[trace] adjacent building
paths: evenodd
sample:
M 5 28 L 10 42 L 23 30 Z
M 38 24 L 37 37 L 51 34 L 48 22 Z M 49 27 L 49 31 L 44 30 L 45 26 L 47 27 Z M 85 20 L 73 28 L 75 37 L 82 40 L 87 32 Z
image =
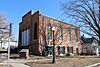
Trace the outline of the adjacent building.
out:
M 13 49 L 18 47 L 18 41 L 14 39 L 16 38 L 13 37 L 11 38 L 10 39 L 10 44 L 7 37 L 6 39 L 3 38 L 1 39 L 0 44 L 0 48 L 3 49 L 8 49 L 9 44 L 10 45 L 10 49 Z
M 54 44 L 53 43 L 53 39 L 54 37 L 55 48 L 56 55 L 64 56 L 65 55 L 76 55 L 80 54 L 81 50 L 80 52 L 81 48 L 80 41 L 80 28 L 76 26 L 69 24 L 65 22 L 60 21 L 51 17 L 49 17 L 45 15 L 40 14 L 40 12 L 38 11 L 34 13 L 32 10 L 30 11 L 22 17 L 22 22 L 20 22 L 19 27 L 19 42 L 18 44 L 19 48 L 22 47 L 27 47 L 29 49 L 30 53 L 40 55 L 45 55 L 52 56 L 53 48 L 52 48 Z M 54 34 L 54 36 L 53 35 L 52 28 L 55 27 Z
M 92 37 L 88 38 L 83 35 L 82 37 L 81 35 L 81 43 L 82 47 L 81 45 L 82 49 L 82 54 L 85 55 L 83 54 L 88 55 L 96 55 L 94 54 L 99 55 L 100 50 L 99 49 L 98 45 L 98 41 L 97 41 Z

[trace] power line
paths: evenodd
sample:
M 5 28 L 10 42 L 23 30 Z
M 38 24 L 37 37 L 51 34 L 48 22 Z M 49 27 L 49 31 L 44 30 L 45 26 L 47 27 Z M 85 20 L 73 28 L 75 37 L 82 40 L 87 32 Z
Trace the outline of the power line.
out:
M 59 16 L 58 16 L 57 20 L 58 19 L 64 15 L 65 13 L 65 11 Z

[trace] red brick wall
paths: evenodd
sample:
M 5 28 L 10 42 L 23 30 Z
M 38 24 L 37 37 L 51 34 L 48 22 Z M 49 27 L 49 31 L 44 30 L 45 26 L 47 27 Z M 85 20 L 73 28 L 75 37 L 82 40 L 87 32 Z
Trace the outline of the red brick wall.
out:
M 22 21 L 19 25 L 19 43 L 18 44 L 20 48 L 21 44 L 21 36 L 22 38 L 21 33 L 23 31 L 29 29 L 30 32 L 31 30 L 31 23 L 32 19 L 31 21 L 32 17 L 32 11 L 29 11 L 27 14 L 22 17 Z M 31 36 L 31 33 L 30 34 Z
M 40 54 L 39 49 L 39 41 L 38 43 L 39 39 L 39 32 L 37 31 L 37 39 L 34 39 L 34 32 L 36 32 L 34 29 L 34 24 L 37 23 L 37 30 L 40 30 L 39 29 L 39 11 L 37 11 L 37 12 L 33 14 L 31 26 L 32 26 L 32 28 L 31 35 L 32 33 L 31 40 L 31 44 L 30 48 L 31 46 L 31 51 L 35 53 L 33 54 Z
M 65 51 L 67 54 L 67 49 L 69 41 L 68 40 L 68 31 L 70 27 L 71 29 L 71 36 L 72 34 L 71 39 L 72 39 L 71 42 L 73 46 L 74 49 L 73 50 L 74 53 L 76 53 L 76 47 L 75 32 L 76 28 L 78 31 L 78 42 L 79 54 L 80 52 L 80 46 L 81 48 L 80 43 L 80 30 L 79 32 L 80 28 L 66 23 L 64 23 L 53 18 L 52 18 L 45 16 L 45 17 L 38 12 L 40 11 L 37 11 L 37 12 L 33 14 L 31 10 L 30 12 L 29 12 L 25 15 L 22 17 L 22 21 L 19 25 L 19 47 L 21 44 L 21 32 L 26 29 L 29 29 L 30 33 L 30 51 L 35 53 L 36 54 L 41 55 L 43 50 L 43 47 L 42 46 L 44 41 L 44 45 L 46 42 L 47 46 L 49 44 L 48 35 L 47 26 L 48 28 L 48 23 L 49 23 L 53 26 L 55 27 L 55 36 L 56 34 L 55 38 L 56 50 L 56 54 L 58 54 L 57 48 L 59 44 L 59 39 L 57 37 L 57 33 L 59 35 L 57 32 L 58 28 L 60 25 L 61 23 L 63 30 L 63 39 L 62 44 L 65 45 Z M 35 33 L 34 28 L 34 24 L 37 23 L 37 31 L 38 29 L 37 35 L 38 35 L 37 39 L 34 39 L 34 31 Z
M 56 27 L 55 28 L 55 36 L 57 33 L 58 27 L 60 26 L 60 22 L 62 24 L 63 32 L 63 39 L 62 44 L 65 45 L 65 51 L 67 54 L 67 47 L 69 42 L 68 39 L 68 28 L 71 27 L 72 28 L 71 31 L 71 40 L 72 38 L 71 42 L 73 46 L 73 53 L 76 53 L 76 46 L 75 33 L 76 28 L 78 31 L 78 42 L 79 54 L 80 52 L 80 30 L 79 32 L 80 28 L 66 23 L 63 23 L 59 21 L 52 18 L 41 16 L 39 16 L 39 32 L 42 33 L 41 35 L 40 33 L 39 39 L 39 43 L 40 47 L 39 48 L 41 49 L 39 49 L 41 53 L 42 49 L 42 45 L 43 39 L 44 39 L 42 35 L 43 34 L 46 34 L 46 41 L 48 46 L 48 34 L 47 27 L 49 22 L 52 26 Z M 56 35 L 55 39 L 56 37 L 55 41 L 56 47 L 56 55 L 58 53 L 57 48 L 59 44 L 59 40 Z M 42 28 L 46 28 L 47 29 L 43 32 Z M 73 28 L 74 26 L 74 30 Z M 43 18 L 44 18 L 44 19 L 43 20 Z M 43 27 L 43 25 L 44 25 L 44 26 Z

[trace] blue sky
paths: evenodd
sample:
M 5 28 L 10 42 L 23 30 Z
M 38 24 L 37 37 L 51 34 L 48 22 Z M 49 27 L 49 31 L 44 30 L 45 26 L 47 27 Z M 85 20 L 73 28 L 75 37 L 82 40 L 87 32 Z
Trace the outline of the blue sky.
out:
M 13 23 L 13 31 L 12 31 L 14 36 L 15 36 L 17 40 L 18 38 L 19 23 L 21 22 L 22 16 L 30 10 L 33 10 L 35 12 L 38 10 L 40 10 L 41 13 L 45 13 L 47 15 L 52 17 L 57 18 L 64 12 L 62 11 L 61 10 L 61 0 L 1 0 L 0 3 L 0 12 L 4 13 L 6 15 L 9 22 Z

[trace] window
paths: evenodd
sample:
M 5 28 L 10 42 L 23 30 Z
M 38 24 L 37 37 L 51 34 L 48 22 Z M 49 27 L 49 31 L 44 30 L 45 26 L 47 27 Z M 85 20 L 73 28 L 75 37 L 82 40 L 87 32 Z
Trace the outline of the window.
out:
M 25 30 L 23 30 L 22 35 L 22 44 L 21 42 L 22 46 L 26 46 L 27 44 L 27 40 L 26 42 L 27 38 L 27 31 Z
M 71 41 L 71 30 L 69 28 L 68 33 L 68 40 Z
M 25 28 L 24 35 L 24 46 L 28 45 L 27 44 L 27 32 Z
M 78 31 L 75 31 L 75 37 L 77 43 L 78 41 Z
M 31 44 L 30 43 L 30 33 L 28 28 L 27 30 L 27 45 Z
M 48 39 L 51 40 L 52 40 L 52 27 L 50 23 L 48 25 Z
M 72 54 L 73 52 L 73 47 L 68 46 L 67 48 L 68 54 L 69 57 L 71 52 Z
M 37 39 L 37 23 L 35 23 L 34 26 L 34 39 Z
M 65 54 L 65 46 L 58 46 L 58 54 Z
M 23 46 L 25 46 L 25 38 L 26 40 L 25 35 L 25 29 L 23 32 Z
M 46 46 L 46 50 L 44 51 L 46 51 L 48 56 L 52 56 L 53 54 L 53 46 Z
M 21 33 L 22 35 L 21 39 L 22 37 L 21 42 L 22 47 L 23 45 L 24 39 L 23 36 L 23 32 L 24 34 L 23 30 Z
M 49 56 L 53 55 L 53 46 L 48 46 L 48 55 L 51 55 Z
M 63 40 L 62 28 L 63 27 L 59 27 L 58 29 L 59 35 L 59 39 L 62 40 Z

